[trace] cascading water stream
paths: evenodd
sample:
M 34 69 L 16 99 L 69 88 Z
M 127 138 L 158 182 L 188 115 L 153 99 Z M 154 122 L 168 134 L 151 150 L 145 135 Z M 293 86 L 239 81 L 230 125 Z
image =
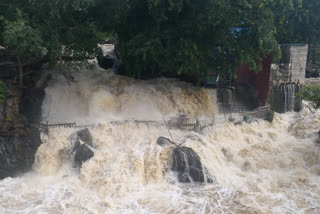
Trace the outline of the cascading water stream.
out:
M 283 113 L 291 111 L 296 111 L 300 110 L 301 106 L 300 108 L 301 103 L 297 97 L 296 98 L 296 94 L 300 91 L 300 86 L 299 84 L 291 83 L 286 84 L 282 83 L 281 84 L 277 84 L 273 86 L 272 93 L 272 102 L 273 110 L 280 113 Z
M 76 130 L 72 128 L 51 128 L 48 136 L 42 135 L 43 143 L 37 151 L 33 172 L 17 178 L 10 178 L 0 181 L 0 213 L 121 213 L 125 214 L 136 213 L 236 213 L 320 213 L 320 155 L 319 146 L 315 143 L 320 123 L 320 111 L 312 115 L 306 109 L 300 113 L 275 114 L 273 123 L 262 121 L 249 124 L 238 125 L 228 122 L 204 129 L 200 133 L 175 129 L 170 131 L 175 141 L 194 150 L 199 156 L 203 165 L 215 178 L 215 182 L 202 184 L 196 183 L 187 184 L 179 183 L 174 173 L 170 170 L 171 146 L 161 147 L 156 142 L 159 136 L 169 137 L 166 127 L 135 123 L 130 119 L 145 120 L 162 120 L 162 116 L 168 117 L 183 114 L 207 118 L 217 113 L 215 103 L 215 92 L 211 90 L 199 89 L 175 80 L 160 79 L 149 81 L 140 81 L 118 76 L 105 71 L 95 70 L 76 75 L 76 82 L 69 86 L 59 77 L 54 78 L 48 86 L 43 111 L 44 120 L 51 123 L 60 122 L 95 123 L 95 128 L 90 129 L 95 150 L 93 158 L 83 164 L 80 170 L 74 169 L 68 152 L 71 148 L 70 137 Z M 115 120 L 128 122 L 110 123 Z

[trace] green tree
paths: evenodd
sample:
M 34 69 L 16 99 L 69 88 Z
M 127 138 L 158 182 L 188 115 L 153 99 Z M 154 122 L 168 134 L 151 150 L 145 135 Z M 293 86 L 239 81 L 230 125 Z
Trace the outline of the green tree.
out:
M 23 68 L 25 64 L 29 63 L 32 59 L 36 58 L 40 58 L 44 56 L 46 52 L 39 32 L 38 32 L 29 25 L 27 20 L 22 17 L 22 13 L 18 9 L 19 17 L 16 21 L 7 21 L 4 28 L 3 37 L 5 47 L 9 50 L 11 54 L 15 56 L 17 63 L 17 67 L 19 71 L 19 78 L 20 86 L 23 86 Z
M 297 43 L 316 44 L 320 44 L 320 1 L 316 0 L 299 0 L 281 1 L 279 0 L 278 4 L 274 5 L 276 25 L 277 29 L 277 38 L 280 43 Z M 286 7 L 281 7 L 280 3 L 289 5 Z M 286 8 L 286 10 L 280 10 L 275 8 Z
M 0 43 L 5 45 L 11 54 L 16 58 L 20 73 L 20 85 L 23 81 L 23 65 L 27 62 L 37 59 L 39 60 L 43 59 L 49 62 L 50 67 L 55 67 L 59 64 L 60 71 L 67 72 L 71 66 L 76 67 L 81 62 L 87 62 L 87 58 L 94 58 L 99 51 L 97 44 L 103 39 L 104 35 L 96 26 L 96 20 L 88 14 L 88 10 L 95 7 L 95 0 L 72 0 L 68 1 L 60 0 L 2 0 L 0 3 L 0 37 Z
M 265 56 L 272 53 L 276 59 L 279 55 L 279 46 L 274 36 L 275 29 L 272 10 L 269 4 L 254 0 L 236 1 L 204 0 L 200 1 L 186 0 L 138 0 L 128 1 L 119 10 L 116 31 L 119 35 L 120 46 L 119 48 L 121 57 L 125 64 L 127 74 L 131 76 L 138 76 L 153 73 L 161 73 L 168 72 L 180 74 L 185 73 L 192 74 L 197 77 L 202 76 L 205 70 L 212 69 L 220 73 L 234 73 L 234 67 L 238 64 L 247 63 L 255 70 L 259 70 L 259 66 Z
M 75 59 L 80 60 L 90 57 L 94 57 L 98 50 L 97 44 L 101 39 L 101 35 L 92 19 L 88 15 L 88 8 L 95 6 L 95 0 L 70 0 L 66 1 L 62 0 L 30 0 L 32 7 L 30 14 L 32 17 L 32 24 L 40 31 L 48 52 L 48 60 L 54 65 L 64 56 L 71 56 Z

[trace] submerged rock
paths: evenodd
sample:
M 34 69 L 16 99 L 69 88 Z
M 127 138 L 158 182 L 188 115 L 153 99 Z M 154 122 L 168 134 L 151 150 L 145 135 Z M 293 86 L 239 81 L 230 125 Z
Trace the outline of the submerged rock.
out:
M 176 144 L 169 139 L 164 137 L 159 137 L 157 140 L 157 144 L 163 147 L 174 145 Z
M 316 143 L 320 144 L 320 130 L 318 133 L 318 136 L 316 140 Z
M 250 124 L 250 123 L 257 122 L 257 119 L 251 116 L 245 115 L 243 117 L 243 121 Z
M 172 171 L 176 172 L 178 176 L 178 181 L 183 183 L 198 182 L 204 182 L 211 183 L 214 181 L 209 177 L 211 177 L 207 172 L 207 170 L 203 167 L 199 157 L 191 148 L 185 147 L 176 147 L 178 148 L 174 148 L 172 155 L 172 165 L 171 167 Z

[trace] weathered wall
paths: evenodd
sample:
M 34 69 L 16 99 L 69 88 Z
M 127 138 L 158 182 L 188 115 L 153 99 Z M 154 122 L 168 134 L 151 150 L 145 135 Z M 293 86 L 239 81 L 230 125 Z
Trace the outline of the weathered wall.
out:
M 308 51 L 308 45 L 296 44 L 298 45 L 281 45 L 282 57 L 278 62 L 271 65 L 271 70 L 270 81 L 271 83 L 269 101 L 273 110 L 279 113 L 284 113 L 288 111 L 301 111 L 301 101 L 295 97 L 300 89 L 300 85 L 305 83 L 306 67 Z
M 300 45 L 281 45 L 282 57 L 277 63 L 273 63 L 271 66 L 271 71 L 270 80 L 271 82 L 276 81 L 280 81 L 286 83 L 290 83 L 299 81 L 302 85 L 305 81 L 306 64 L 307 60 L 308 49 L 308 45 L 302 45 L 298 44 Z

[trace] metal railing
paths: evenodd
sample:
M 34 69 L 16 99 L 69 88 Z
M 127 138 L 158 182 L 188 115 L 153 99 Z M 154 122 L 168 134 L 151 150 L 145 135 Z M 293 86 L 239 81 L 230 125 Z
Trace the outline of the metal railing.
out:
M 206 127 L 224 123 L 228 121 L 231 117 L 237 115 L 238 118 L 250 116 L 249 117 L 264 119 L 268 119 L 267 116 L 270 111 L 270 107 L 268 104 L 267 106 L 263 106 L 256 109 L 252 111 L 242 111 L 230 113 L 229 115 L 221 115 L 221 117 L 213 116 L 210 118 L 199 119 L 199 117 L 182 115 L 178 117 L 172 117 L 167 120 L 168 128 L 171 129 L 177 129 L 193 131 L 197 131 L 201 130 Z M 71 123 L 61 123 L 51 124 L 47 123 L 39 123 L 34 125 L 39 129 L 39 131 L 44 133 L 49 134 L 49 128 L 57 128 L 59 127 L 68 128 L 82 129 L 87 128 L 95 128 L 100 124 L 95 124 L 79 125 L 75 122 Z M 124 120 L 120 121 L 110 121 L 110 124 L 117 126 L 123 125 L 128 123 L 132 123 L 139 127 L 142 125 L 149 127 L 157 127 L 166 126 L 165 121 L 140 120 Z

